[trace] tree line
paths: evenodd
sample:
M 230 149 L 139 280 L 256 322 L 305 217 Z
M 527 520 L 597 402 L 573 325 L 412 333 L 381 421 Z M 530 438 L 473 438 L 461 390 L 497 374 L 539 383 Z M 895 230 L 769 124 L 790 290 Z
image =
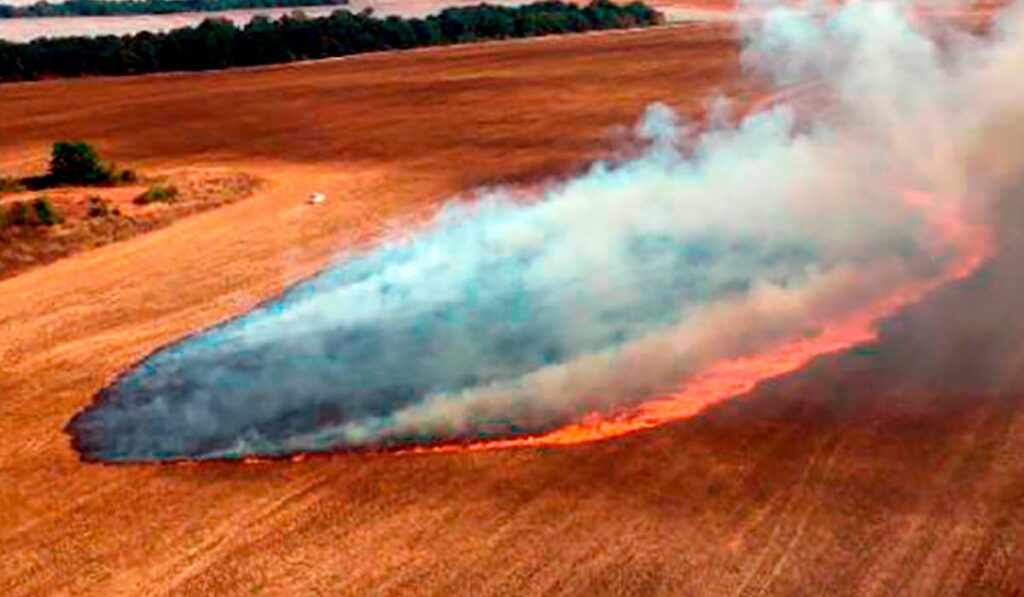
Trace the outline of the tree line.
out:
M 663 22 L 660 13 L 640 2 L 620 6 L 607 0 L 594 0 L 584 7 L 559 1 L 547 1 L 513 7 L 482 5 L 446 9 L 427 18 L 376 17 L 368 10 L 357 14 L 343 9 L 321 18 L 308 18 L 299 13 L 273 20 L 259 15 L 242 27 L 222 19 L 207 19 L 197 26 L 177 29 L 164 33 L 145 32 L 121 36 L 44 38 L 25 43 L 0 42 L 0 82 L 91 75 L 127 75 L 171 71 L 193 71 L 281 63 L 370 52 L 509 38 L 522 38 L 552 34 L 648 26 Z
M 69 0 L 65 2 L 51 4 L 44 0 L 30 5 L 20 6 L 0 4 L 0 18 L 27 18 L 89 16 L 109 16 L 151 14 L 168 14 L 190 12 L 210 12 L 245 9 L 286 8 L 305 6 L 347 5 L 347 0 Z

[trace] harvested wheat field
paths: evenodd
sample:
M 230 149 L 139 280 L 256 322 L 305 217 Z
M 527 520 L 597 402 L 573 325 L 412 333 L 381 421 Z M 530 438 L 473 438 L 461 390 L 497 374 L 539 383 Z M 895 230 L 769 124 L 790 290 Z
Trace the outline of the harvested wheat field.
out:
M 413 230 L 443 202 L 482 185 L 522 184 L 575 175 L 590 161 L 617 153 L 646 105 L 659 100 L 698 120 L 716 94 L 731 97 L 750 108 L 772 103 L 763 87 L 741 78 L 735 30 L 720 23 L 395 53 L 228 72 L 46 82 L 0 86 L 0 173 L 39 172 L 54 139 L 86 138 L 117 163 L 157 175 L 227 171 L 246 173 L 262 181 L 252 196 L 135 237 L 81 252 L 0 281 L 0 591 L 6 594 L 674 594 L 1014 594 L 1024 589 L 1024 397 L 1017 384 L 1024 328 L 1015 319 L 1021 241 L 1011 209 L 998 232 L 992 259 L 885 323 L 877 342 L 817 358 L 801 370 L 691 417 L 610 440 L 568 446 L 431 453 L 354 452 L 275 460 L 110 465 L 82 462 L 63 428 L 103 387 L 154 349 L 253 308 L 351 250 L 371 246 L 389 229 Z M 328 197 L 320 206 L 306 204 L 312 191 Z

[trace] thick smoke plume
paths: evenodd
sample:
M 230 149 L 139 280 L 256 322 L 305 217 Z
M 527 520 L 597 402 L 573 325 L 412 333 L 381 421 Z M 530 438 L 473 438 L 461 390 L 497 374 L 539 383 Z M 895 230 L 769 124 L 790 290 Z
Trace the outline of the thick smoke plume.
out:
M 762 352 L 779 343 L 810 336 L 910 288 L 944 280 L 982 247 L 993 199 L 1021 158 L 992 152 L 1009 122 L 1019 126 L 1024 89 L 1015 67 L 1024 53 L 1022 10 L 1008 8 L 993 33 L 982 39 L 916 23 L 902 2 L 854 2 L 829 12 L 782 8 L 747 26 L 744 65 L 785 89 L 806 88 L 814 107 L 807 112 L 780 104 L 735 123 L 725 102 L 700 135 L 663 104 L 649 107 L 635 131 L 647 148 L 636 159 L 596 164 L 577 179 L 548 184 L 540 197 L 524 203 L 515 189 L 484 189 L 470 202 L 452 203 L 426 229 L 342 262 L 258 310 L 158 351 L 98 395 L 97 402 L 69 424 L 77 446 L 87 458 L 122 461 L 267 455 L 534 433 L 577 420 L 589 412 L 614 412 L 671 390 L 716 363 Z

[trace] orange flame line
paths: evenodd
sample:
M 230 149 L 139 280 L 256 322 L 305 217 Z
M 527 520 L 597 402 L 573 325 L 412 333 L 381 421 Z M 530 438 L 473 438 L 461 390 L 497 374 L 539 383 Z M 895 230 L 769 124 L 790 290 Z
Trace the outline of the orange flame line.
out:
M 955 210 L 940 205 L 931 194 L 918 191 L 908 191 L 902 195 L 905 203 L 925 212 L 930 225 L 947 244 L 956 248 L 960 257 L 941 276 L 901 288 L 843 321 L 825 328 L 815 336 L 793 339 L 762 353 L 716 363 L 683 384 L 679 390 L 668 396 L 652 399 L 628 411 L 614 415 L 588 414 L 580 421 L 539 435 L 480 441 L 468 444 L 446 444 L 403 449 L 398 453 L 435 453 L 468 452 L 516 448 L 565 446 L 616 438 L 670 422 L 693 417 L 712 405 L 748 393 L 762 382 L 800 369 L 816 357 L 875 340 L 878 333 L 877 321 L 919 300 L 941 285 L 965 278 L 991 255 L 993 246 L 990 229 L 965 223 Z

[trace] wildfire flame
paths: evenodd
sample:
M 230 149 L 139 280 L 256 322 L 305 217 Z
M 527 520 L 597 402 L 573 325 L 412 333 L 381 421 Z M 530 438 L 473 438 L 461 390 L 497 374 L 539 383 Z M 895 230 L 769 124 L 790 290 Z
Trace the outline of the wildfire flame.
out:
M 907 286 L 846 319 L 826 327 L 811 337 L 794 338 L 762 353 L 715 363 L 683 384 L 676 392 L 651 399 L 630 410 L 615 414 L 589 413 L 578 422 L 538 435 L 481 441 L 464 444 L 447 444 L 403 449 L 398 453 L 436 453 L 469 452 L 530 447 L 552 447 L 573 445 L 611 439 L 697 415 L 712 405 L 748 393 L 762 382 L 799 370 L 816 357 L 873 341 L 877 338 L 879 321 L 918 301 L 938 287 L 967 277 L 992 254 L 994 244 L 990 229 L 963 220 L 952 202 L 939 202 L 933 194 L 916 190 L 907 190 L 901 195 L 907 204 L 919 209 L 944 246 L 956 248 L 958 257 L 943 274 L 927 281 Z

